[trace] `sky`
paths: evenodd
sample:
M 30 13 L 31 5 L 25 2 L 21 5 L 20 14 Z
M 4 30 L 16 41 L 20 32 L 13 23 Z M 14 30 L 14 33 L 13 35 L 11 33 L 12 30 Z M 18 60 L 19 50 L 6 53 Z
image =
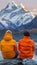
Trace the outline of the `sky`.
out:
M 19 5 L 20 3 L 24 4 L 25 7 L 30 10 L 35 9 L 37 9 L 37 0 L 0 0 L 0 10 L 4 8 L 8 3 L 13 1 Z

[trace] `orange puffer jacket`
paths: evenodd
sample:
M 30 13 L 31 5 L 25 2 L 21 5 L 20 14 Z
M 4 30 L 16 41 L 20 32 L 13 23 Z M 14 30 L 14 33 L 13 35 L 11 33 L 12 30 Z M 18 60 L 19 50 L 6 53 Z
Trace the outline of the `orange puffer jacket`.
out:
M 35 46 L 34 41 L 29 38 L 31 37 L 25 36 L 24 38 L 20 40 L 18 44 L 18 48 L 20 52 L 19 55 L 21 59 L 29 58 L 32 59 L 33 57 L 34 52 L 35 48 Z
M 3 40 L 1 42 L 1 49 L 3 57 L 4 58 L 10 59 L 15 57 L 16 55 L 17 48 L 16 41 L 12 39 L 12 34 L 8 33 L 6 33 Z

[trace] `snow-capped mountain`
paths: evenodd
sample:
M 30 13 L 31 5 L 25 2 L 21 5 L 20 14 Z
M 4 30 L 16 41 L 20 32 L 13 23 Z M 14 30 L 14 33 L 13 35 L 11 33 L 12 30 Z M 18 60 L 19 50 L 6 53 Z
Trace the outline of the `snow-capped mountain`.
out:
M 2 23 L 0 23 L 0 30 L 4 29 L 4 27 Z
M 6 16 L 1 17 L 6 19 L 9 20 L 7 19 L 12 20 L 13 20 L 14 15 L 16 18 L 15 19 L 19 16 L 25 13 L 25 11 L 21 5 L 16 8 L 18 9 L 16 9 L 8 14 L 8 13 L 4 15 Z
M 30 19 L 26 21 L 28 22 L 23 25 L 22 23 L 21 26 L 18 27 L 18 30 L 21 31 L 26 30 L 37 29 L 37 15 L 36 17 L 31 20 L 32 19 Z M 31 21 L 31 22 L 30 23 L 30 21 Z
M 12 26 L 13 24 L 15 25 L 14 23 L 17 23 L 15 22 L 20 16 L 25 13 L 24 9 L 21 7 L 21 4 L 20 7 L 18 6 L 17 9 L 9 13 L 7 12 L 7 13 L 5 13 L 5 15 L 0 16 L 0 21 L 5 27 L 8 27 L 8 24 L 12 23 Z M 7 7 L 5 9 L 7 9 Z M 9 22 L 10 20 L 11 22 Z M 2 10 L 3 11 L 3 10 Z M 4 13 L 3 14 L 4 14 Z
M 0 17 L 4 15 L 6 15 L 10 13 L 16 9 L 17 9 L 17 7 L 15 3 L 13 2 L 9 3 L 8 4 L 4 9 L 0 11 Z
M 21 26 L 22 25 L 29 24 L 27 23 L 31 22 L 34 17 L 34 15 L 33 17 L 29 11 L 28 13 L 26 13 L 19 18 L 18 19 L 16 22 L 17 27 Z
M 6 27 L 8 26 L 8 27 L 12 25 L 13 28 L 17 27 L 15 28 L 17 28 L 22 25 L 25 25 L 32 21 L 32 19 L 35 17 L 32 16 L 30 12 L 26 13 L 21 15 L 23 16 L 19 15 L 17 15 L 12 18 L 13 19 L 8 19 L 2 18 L 2 19 L 1 23 Z M 2 20 L 4 22 L 3 24 L 2 22 Z
M 25 12 L 27 11 L 23 8 L 25 7 L 20 6 L 22 5 L 16 6 L 15 3 L 9 3 L 6 7 L 5 9 L 1 10 L 0 15 L 0 28 L 3 28 L 4 25 L 4 28 L 9 29 L 9 28 L 16 29 L 24 29 L 22 28 L 26 29 L 24 28 L 29 29 L 31 29 L 29 25 L 29 27 L 26 25 L 31 24 L 32 26 L 32 22 L 31 21 L 36 17 L 30 12 Z M 37 25 L 37 22 L 36 23 Z M 34 25 L 34 24 L 33 23 L 33 25 Z M 2 27 L 2 25 L 3 25 L 3 26 Z

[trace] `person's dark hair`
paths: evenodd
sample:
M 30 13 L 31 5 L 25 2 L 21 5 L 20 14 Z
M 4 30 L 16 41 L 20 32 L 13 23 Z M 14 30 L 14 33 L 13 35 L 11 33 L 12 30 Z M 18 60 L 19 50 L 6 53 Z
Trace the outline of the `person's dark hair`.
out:
M 24 36 L 30 36 L 30 33 L 27 31 L 25 31 L 24 34 Z

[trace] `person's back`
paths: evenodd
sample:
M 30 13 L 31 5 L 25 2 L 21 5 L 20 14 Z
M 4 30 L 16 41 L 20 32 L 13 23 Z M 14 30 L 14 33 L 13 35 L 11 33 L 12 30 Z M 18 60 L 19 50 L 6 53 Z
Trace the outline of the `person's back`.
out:
M 3 57 L 4 58 L 10 59 L 15 57 L 16 55 L 17 48 L 16 43 L 16 41 L 12 39 L 12 33 L 8 31 L 7 33 L 6 31 L 4 38 L 1 42 L 1 49 Z
M 33 57 L 34 52 L 35 48 L 35 46 L 34 41 L 30 39 L 30 35 L 29 32 L 26 31 L 24 34 L 24 38 L 20 40 L 18 44 L 18 48 L 20 52 L 19 54 L 21 59 L 29 58 L 32 59 Z

